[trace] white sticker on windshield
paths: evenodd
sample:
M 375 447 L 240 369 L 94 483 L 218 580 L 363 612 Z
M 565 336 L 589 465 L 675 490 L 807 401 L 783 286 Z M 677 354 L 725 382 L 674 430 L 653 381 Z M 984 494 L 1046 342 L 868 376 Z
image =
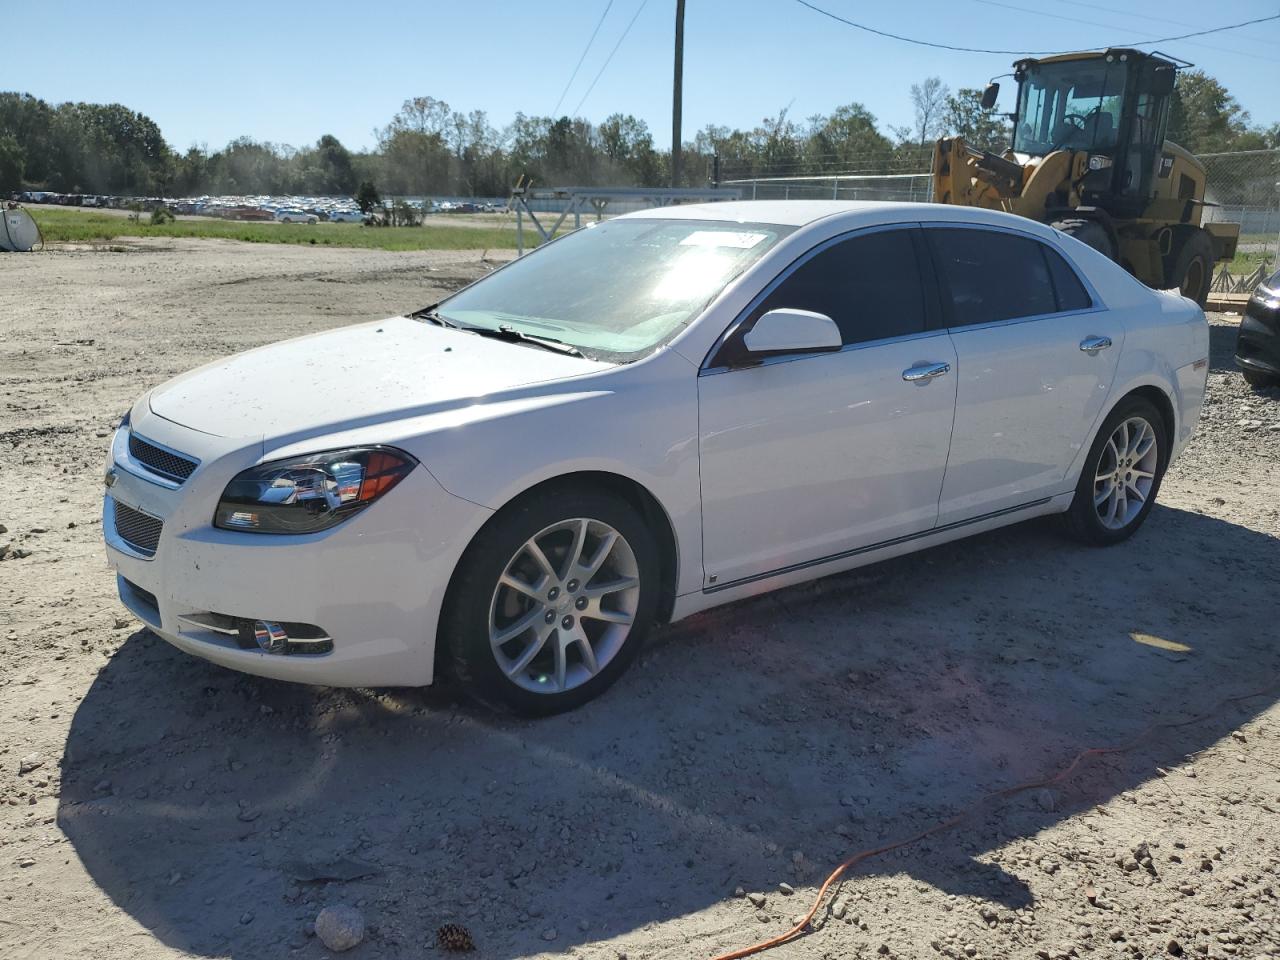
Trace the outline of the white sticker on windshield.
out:
M 719 247 L 726 247 L 740 249 L 749 249 L 766 239 L 766 234 L 758 233 L 722 231 L 695 231 L 681 241 L 679 245 L 685 245 Z

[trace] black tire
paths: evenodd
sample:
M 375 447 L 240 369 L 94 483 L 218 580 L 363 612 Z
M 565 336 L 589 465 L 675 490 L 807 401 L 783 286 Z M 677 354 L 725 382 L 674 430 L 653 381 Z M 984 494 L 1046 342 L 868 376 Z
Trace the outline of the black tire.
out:
M 1072 503 L 1064 517 L 1068 531 L 1076 538 L 1089 545 L 1106 546 L 1121 542 L 1131 536 L 1142 526 L 1156 499 L 1169 458 L 1169 440 L 1164 418 L 1151 402 L 1141 397 L 1131 396 L 1121 401 L 1108 416 L 1099 430 L 1085 460 Z M 1095 503 L 1095 495 L 1098 491 L 1096 478 L 1112 462 L 1108 442 L 1123 422 L 1136 418 L 1144 420 L 1154 433 L 1156 444 L 1154 474 L 1141 506 L 1134 516 L 1118 528 L 1106 525 Z
M 1168 279 L 1168 284 L 1179 289 L 1184 297 L 1194 300 L 1201 308 L 1205 306 L 1212 283 L 1214 259 L 1212 240 L 1204 229 L 1196 229 L 1188 234 L 1176 253 Z
M 466 550 L 455 572 L 443 612 L 438 642 L 444 644 L 449 670 L 470 697 L 488 707 L 528 716 L 545 716 L 576 708 L 604 692 L 635 659 L 654 621 L 657 609 L 661 565 L 655 540 L 639 513 L 626 500 L 607 492 L 575 487 L 538 491 L 507 506 L 483 528 Z M 491 617 L 497 617 L 499 580 L 531 540 L 551 527 L 580 517 L 613 528 L 630 549 L 640 585 L 631 624 L 616 652 L 589 679 L 563 691 L 544 692 L 528 689 L 507 675 L 490 643 Z M 516 599 L 525 604 L 511 619 L 531 613 L 534 608 L 572 622 L 574 609 L 558 610 L 548 601 L 540 605 L 515 592 Z M 556 626 L 545 644 L 546 656 L 552 656 L 561 631 Z M 555 555 L 553 542 L 547 549 L 548 559 L 555 567 L 567 567 L 567 562 Z M 586 668 L 578 648 L 573 648 L 577 667 Z M 582 616 L 579 621 L 584 631 L 589 621 L 598 629 L 601 625 Z M 559 605 L 571 594 L 566 580 Z M 542 663 L 536 659 L 527 670 L 534 673 Z
M 1261 371 L 1250 369 L 1242 369 L 1244 380 L 1252 387 L 1256 389 L 1265 389 L 1280 386 L 1280 377 Z
M 1116 254 L 1112 240 L 1106 229 L 1095 220 L 1078 218 L 1056 221 L 1051 226 L 1091 247 L 1110 259 L 1115 260 Z

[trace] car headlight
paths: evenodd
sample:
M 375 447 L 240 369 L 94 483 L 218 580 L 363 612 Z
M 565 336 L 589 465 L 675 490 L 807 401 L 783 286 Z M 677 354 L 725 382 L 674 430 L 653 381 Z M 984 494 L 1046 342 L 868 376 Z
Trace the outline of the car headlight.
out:
M 331 451 L 266 463 L 241 472 L 228 484 L 216 508 L 214 526 L 232 531 L 278 534 L 308 534 L 328 529 L 369 506 L 399 483 L 418 462 L 402 451 L 384 447 L 361 447 Z

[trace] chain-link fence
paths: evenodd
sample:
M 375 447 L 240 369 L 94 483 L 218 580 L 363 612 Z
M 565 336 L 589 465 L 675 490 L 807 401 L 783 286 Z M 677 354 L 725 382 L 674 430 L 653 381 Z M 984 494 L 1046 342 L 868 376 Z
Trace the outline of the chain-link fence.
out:
M 1213 205 L 1205 207 L 1204 220 L 1240 223 L 1241 227 L 1239 244 L 1234 260 L 1220 268 L 1214 282 L 1215 292 L 1247 292 L 1275 269 L 1280 255 L 1280 149 L 1199 155 L 1206 168 L 1207 180 L 1206 202 Z
M 1240 243 L 1234 260 L 1220 265 L 1213 287 L 1218 292 L 1241 292 L 1251 289 L 1280 263 L 1280 149 L 1200 155 L 1207 172 L 1205 220 L 1241 223 Z M 823 199 L 912 201 L 931 201 L 931 176 L 926 172 L 907 174 L 832 174 L 726 180 L 723 184 L 740 188 L 744 199 Z
M 929 202 L 932 196 L 931 175 L 927 173 L 866 175 L 860 174 L 842 174 L 727 180 L 722 184 L 741 188 L 744 199 L 820 199 L 906 201 Z

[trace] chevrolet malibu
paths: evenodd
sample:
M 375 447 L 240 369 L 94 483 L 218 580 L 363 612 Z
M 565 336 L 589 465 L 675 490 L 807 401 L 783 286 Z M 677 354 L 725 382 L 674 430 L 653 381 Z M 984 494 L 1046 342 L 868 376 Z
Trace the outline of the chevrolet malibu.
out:
M 1166 468 L 1194 433 L 1205 389 L 1209 333 L 1201 310 L 1175 293 L 1151 291 L 1101 254 L 1045 225 L 999 213 L 946 206 L 825 202 L 728 202 L 631 213 L 563 237 L 418 313 L 278 343 L 208 365 L 146 392 L 123 419 L 110 448 L 103 531 L 123 604 L 174 646 L 220 665 L 273 678 L 343 686 L 425 685 L 446 670 L 480 701 L 531 715 L 569 709 L 603 692 L 635 658 L 649 629 L 709 607 L 1050 513 L 1088 544 L 1113 545 L 1133 535 L 1150 513 Z

